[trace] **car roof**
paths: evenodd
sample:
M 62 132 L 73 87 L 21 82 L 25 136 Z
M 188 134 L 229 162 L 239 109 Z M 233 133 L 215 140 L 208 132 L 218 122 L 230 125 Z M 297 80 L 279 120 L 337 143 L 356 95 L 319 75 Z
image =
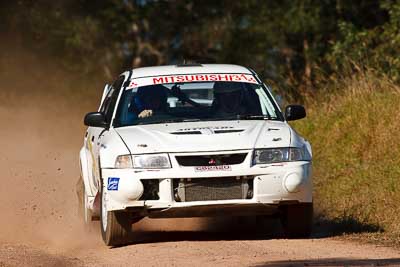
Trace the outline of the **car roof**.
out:
M 137 68 L 132 70 L 132 78 L 137 78 L 155 76 L 173 75 L 196 74 L 216 74 L 220 73 L 227 74 L 253 74 L 248 68 L 241 66 L 237 65 L 225 64 L 187 64 L 185 65 L 172 65 L 149 67 L 145 67 Z

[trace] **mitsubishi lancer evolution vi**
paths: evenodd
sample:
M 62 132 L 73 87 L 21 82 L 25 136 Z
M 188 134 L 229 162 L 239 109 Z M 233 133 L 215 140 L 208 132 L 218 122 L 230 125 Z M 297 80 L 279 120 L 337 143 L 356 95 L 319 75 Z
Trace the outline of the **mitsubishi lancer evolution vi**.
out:
M 288 237 L 309 237 L 312 228 L 313 206 L 311 165 L 312 153 L 310 144 L 297 133 L 287 122 L 306 117 L 305 109 L 299 105 L 287 105 L 283 114 L 270 91 L 253 70 L 238 65 L 208 64 L 188 64 L 139 68 L 124 72 L 110 85 L 105 86 L 98 111 L 87 113 L 83 123 L 88 126 L 80 153 L 82 214 L 87 225 L 93 220 L 100 220 L 102 237 L 106 245 L 113 246 L 129 242 L 132 225 L 145 217 L 158 218 L 233 216 L 252 216 L 258 218 L 279 217 L 284 231 Z

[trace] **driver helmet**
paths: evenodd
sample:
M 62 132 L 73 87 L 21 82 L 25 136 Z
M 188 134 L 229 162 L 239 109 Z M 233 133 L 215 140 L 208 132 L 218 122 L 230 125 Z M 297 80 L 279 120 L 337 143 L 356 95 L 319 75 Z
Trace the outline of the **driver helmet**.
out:
M 167 106 L 167 98 L 168 98 L 166 89 L 164 86 L 160 85 L 150 85 L 148 86 L 144 86 L 139 88 L 136 95 L 135 99 L 135 103 L 138 109 L 141 110 L 146 110 L 161 111 L 166 110 Z
M 214 87 L 213 85 L 215 100 L 215 105 L 217 112 L 222 113 L 226 113 L 230 114 L 234 113 L 238 114 L 240 111 L 240 107 L 243 101 L 243 91 L 241 83 L 237 82 L 215 82 Z

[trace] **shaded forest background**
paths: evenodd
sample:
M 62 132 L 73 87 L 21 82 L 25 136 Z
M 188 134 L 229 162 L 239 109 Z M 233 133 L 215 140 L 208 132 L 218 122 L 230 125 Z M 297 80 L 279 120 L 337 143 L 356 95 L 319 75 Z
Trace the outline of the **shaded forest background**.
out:
M 233 63 L 251 67 L 274 86 L 274 90 L 287 98 L 300 100 L 327 87 L 323 85 L 334 76 L 371 69 L 396 81 L 400 80 L 400 60 L 398 56 L 400 49 L 400 1 L 390 0 L 358 0 L 354 1 L 336 0 L 231 1 L 195 0 L 158 1 L 144 0 L 60 0 L 56 1 L 42 0 L 20 0 L 0 2 L 0 29 L 4 36 L 2 42 L 17 44 L 40 55 L 57 58 L 58 66 L 87 79 L 94 77 L 98 80 L 110 80 L 125 69 L 135 67 L 179 63 L 185 60 L 203 63 Z

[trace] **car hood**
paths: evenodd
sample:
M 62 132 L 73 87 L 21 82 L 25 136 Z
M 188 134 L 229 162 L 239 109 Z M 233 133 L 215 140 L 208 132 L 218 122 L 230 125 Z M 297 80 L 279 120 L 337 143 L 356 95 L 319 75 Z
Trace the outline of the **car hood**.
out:
M 241 120 L 237 121 L 216 121 L 188 122 L 161 124 L 140 125 L 116 128 L 114 129 L 120 136 L 132 154 L 153 153 L 167 152 L 171 153 L 178 152 L 197 152 L 208 151 L 237 150 L 270 147 L 286 147 L 290 145 L 291 133 L 291 128 L 287 123 L 278 121 L 256 120 Z

